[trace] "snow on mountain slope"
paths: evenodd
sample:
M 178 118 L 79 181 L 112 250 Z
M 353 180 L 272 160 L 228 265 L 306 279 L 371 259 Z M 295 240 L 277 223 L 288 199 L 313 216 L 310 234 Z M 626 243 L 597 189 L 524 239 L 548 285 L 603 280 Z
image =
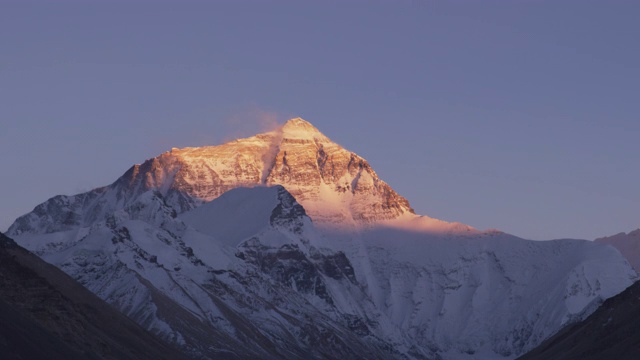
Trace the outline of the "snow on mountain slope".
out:
M 375 305 L 405 332 L 418 335 L 414 338 L 423 346 L 436 346 L 451 357 L 490 350 L 487 357 L 495 358 L 497 354 L 508 357 L 520 353 L 552 335 L 564 324 L 581 318 L 594 309 L 603 299 L 614 295 L 635 279 L 635 275 L 613 249 L 578 240 L 560 240 L 544 242 L 532 242 L 501 233 L 487 233 L 479 236 L 443 237 L 426 238 L 422 235 L 393 229 L 381 229 L 363 234 L 375 272 L 376 291 L 371 291 Z M 477 353 L 471 358 L 481 358 L 483 354 Z
M 248 188 L 238 188 L 229 191 L 218 198 L 217 201 L 211 202 L 184 214 L 180 218 L 199 231 L 222 241 L 227 245 L 235 247 L 242 241 L 270 226 L 270 215 L 279 202 L 278 196 L 274 196 L 273 191 Z M 243 226 L 238 226 L 238 219 L 251 219 L 252 221 L 243 222 Z
M 440 358 L 447 359 L 512 358 L 533 347 L 568 322 L 583 318 L 603 300 L 621 291 L 634 281 L 637 275 L 615 249 L 586 241 L 564 240 L 545 242 L 526 241 L 501 232 L 481 232 L 463 224 L 447 222 L 414 214 L 408 202 L 379 178 L 364 159 L 338 146 L 303 119 L 293 119 L 275 131 L 213 147 L 174 149 L 131 169 L 111 185 L 76 196 L 56 196 L 17 220 L 8 231 L 18 242 L 58 266 L 139 323 L 187 349 L 193 356 L 241 358 Z
M 612 236 L 595 239 L 596 242 L 608 244 L 618 249 L 636 271 L 640 273 L 640 229 L 637 229 L 628 233 L 620 233 Z

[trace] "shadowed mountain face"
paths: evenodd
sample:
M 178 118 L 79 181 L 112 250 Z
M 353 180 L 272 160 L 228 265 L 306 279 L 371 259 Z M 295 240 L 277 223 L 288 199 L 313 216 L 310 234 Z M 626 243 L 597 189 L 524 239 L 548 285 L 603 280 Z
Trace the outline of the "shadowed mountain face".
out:
M 555 359 L 570 360 L 635 360 L 640 359 L 640 282 L 636 282 L 620 294 L 609 299 L 585 320 L 565 328 L 533 350 L 517 360 L 551 360 Z
M 0 233 L 0 359 L 6 359 L 179 359 L 185 357 L 158 340 L 135 323 L 104 302 L 87 290 L 66 274 L 17 245 L 14 241 Z

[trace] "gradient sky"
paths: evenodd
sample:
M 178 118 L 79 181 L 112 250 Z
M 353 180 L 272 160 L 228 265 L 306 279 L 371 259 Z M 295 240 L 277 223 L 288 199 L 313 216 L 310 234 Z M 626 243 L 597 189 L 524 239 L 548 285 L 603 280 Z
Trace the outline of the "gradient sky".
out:
M 496 228 L 530 239 L 573 238 L 591 239 L 640 227 L 640 88 L 640 2 L 607 0 L 467 1 L 239 1 L 173 1 L 4 1 L 0 5 L 0 230 L 5 230 L 15 218 L 56 194 L 73 194 L 116 181 L 129 167 L 174 147 L 213 145 L 240 136 L 252 135 L 291 117 L 304 117 L 336 142 L 368 159 L 381 178 L 409 200 L 418 213 L 450 221 L 459 221 L 481 229 Z

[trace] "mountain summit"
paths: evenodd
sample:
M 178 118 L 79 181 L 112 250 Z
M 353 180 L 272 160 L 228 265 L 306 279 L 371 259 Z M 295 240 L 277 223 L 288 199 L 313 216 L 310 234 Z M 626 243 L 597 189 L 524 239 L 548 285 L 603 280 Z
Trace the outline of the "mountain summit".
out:
M 330 141 L 326 136 L 322 134 L 319 130 L 310 123 L 303 119 L 298 117 L 289 120 L 276 131 L 282 133 L 282 137 L 288 139 L 298 139 L 311 140 L 318 139 L 322 141 Z

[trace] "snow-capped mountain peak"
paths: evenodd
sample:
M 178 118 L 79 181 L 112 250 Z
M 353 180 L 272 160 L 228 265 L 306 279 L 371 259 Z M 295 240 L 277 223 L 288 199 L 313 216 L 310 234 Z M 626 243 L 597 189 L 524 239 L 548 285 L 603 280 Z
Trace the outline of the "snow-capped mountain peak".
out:
M 112 185 L 89 193 L 75 199 L 67 196 L 65 208 L 72 207 L 83 214 L 72 217 L 83 223 L 91 222 L 115 209 L 124 206 L 141 194 L 150 190 L 159 191 L 170 206 L 178 213 L 190 210 L 216 198 L 232 188 L 265 185 L 283 185 L 305 208 L 309 216 L 319 225 L 350 227 L 359 227 L 396 219 L 409 219 L 417 218 L 407 200 L 398 194 L 387 184 L 381 180 L 365 159 L 333 142 L 307 121 L 297 118 L 288 121 L 278 129 L 247 138 L 231 141 L 221 145 L 192 148 L 174 149 L 132 167 Z M 438 222 L 441 228 L 445 222 Z

